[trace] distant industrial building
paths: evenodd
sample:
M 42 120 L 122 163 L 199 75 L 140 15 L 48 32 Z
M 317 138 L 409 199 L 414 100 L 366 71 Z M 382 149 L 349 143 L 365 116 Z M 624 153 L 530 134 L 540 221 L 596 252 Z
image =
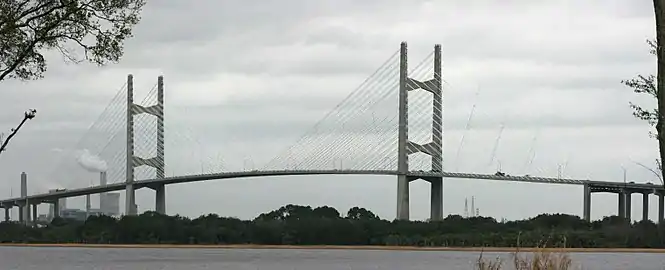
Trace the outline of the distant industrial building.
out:
M 114 192 L 112 193 L 104 193 L 100 194 L 100 210 L 104 215 L 113 216 L 120 216 L 120 192 Z
M 99 194 L 99 199 L 100 211 L 105 215 L 112 216 L 116 216 L 120 215 L 120 209 L 119 205 L 120 197 L 120 192 L 113 192 L 111 193 L 105 192 Z M 107 186 L 107 179 L 106 172 L 100 172 L 100 186 Z
M 63 209 L 60 213 L 60 217 L 64 218 L 65 219 L 69 219 L 82 220 L 80 221 L 86 220 L 87 216 L 87 215 L 86 211 L 79 209 Z
M 118 216 L 120 215 L 120 192 L 106 192 L 99 194 L 99 209 L 91 208 L 90 209 L 89 198 L 87 198 L 86 206 L 86 210 L 76 209 L 71 209 L 67 208 L 67 199 L 63 198 L 59 199 L 59 206 L 58 213 L 60 217 L 68 219 L 84 220 L 89 216 L 97 215 Z M 56 215 L 56 211 L 53 204 L 50 204 L 49 212 L 45 219 L 49 221 L 53 219 Z M 99 177 L 100 181 L 100 186 L 104 186 L 107 184 L 106 177 L 106 172 L 101 172 Z M 49 190 L 49 193 L 54 193 L 60 190 L 52 189 L 54 190 Z
M 58 213 L 61 214 L 63 210 L 65 210 L 67 207 L 67 200 L 66 198 L 62 198 L 58 200 L 59 210 L 58 208 Z M 50 220 L 54 217 L 56 212 L 54 204 L 49 204 L 49 212 L 47 216 L 48 220 Z M 49 193 L 54 193 L 58 191 L 60 191 L 56 189 L 53 189 L 49 190 Z

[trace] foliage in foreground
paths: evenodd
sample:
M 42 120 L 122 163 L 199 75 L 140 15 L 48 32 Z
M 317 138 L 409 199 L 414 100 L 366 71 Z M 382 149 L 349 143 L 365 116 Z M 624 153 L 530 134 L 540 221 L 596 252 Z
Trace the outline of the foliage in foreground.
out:
M 27 227 L 14 222 L 0 224 L 0 242 L 31 243 L 97 243 L 120 244 L 239 244 L 302 245 L 389 245 L 394 246 L 515 247 L 519 235 L 519 247 L 538 247 L 543 239 L 548 239 L 552 246 L 558 246 L 566 239 L 566 247 L 622 247 L 665 248 L 665 226 L 658 226 L 651 222 L 642 222 L 630 224 L 624 219 L 614 216 L 589 223 L 576 216 L 561 214 L 544 214 L 525 220 L 501 222 L 489 217 L 476 217 L 466 218 L 456 215 L 450 215 L 442 221 L 433 222 L 415 221 L 393 221 L 383 220 L 370 211 L 357 207 L 351 208 L 343 218 L 335 208 L 325 206 L 313 208 L 309 206 L 287 205 L 276 210 L 262 214 L 253 220 L 220 217 L 214 213 L 191 219 L 180 216 L 161 215 L 155 212 L 147 212 L 137 216 L 124 216 L 118 219 L 106 216 L 93 216 L 83 222 L 58 218 L 38 228 Z
M 524 253 L 519 250 L 511 254 L 512 265 L 515 270 L 567 270 L 572 268 L 572 261 L 567 253 L 563 251 L 554 251 L 544 248 L 539 248 L 538 250 L 532 253 Z M 500 270 L 504 265 L 502 260 L 498 258 L 493 260 L 486 259 L 481 255 L 475 265 L 477 270 Z
M 87 61 L 100 65 L 110 62 L 117 62 L 123 54 L 123 45 L 126 40 L 131 37 L 133 28 L 140 20 L 140 12 L 146 1 L 142 0 L 68 0 L 54 1 L 34 0 L 12 1 L 0 1 L 0 81 L 10 78 L 25 80 L 37 79 L 42 77 L 47 68 L 45 51 L 57 51 L 67 60 L 77 63 Z
M 656 170 L 650 167 L 640 163 L 637 164 L 650 171 L 659 179 L 664 186 L 663 177 L 665 171 L 662 165 L 662 160 L 665 159 L 665 132 L 663 129 L 663 118 L 658 112 L 662 110 L 663 100 L 663 95 L 658 90 L 658 76 L 650 75 L 639 75 L 632 79 L 628 80 L 622 80 L 621 83 L 629 87 L 637 94 L 645 94 L 653 98 L 657 104 L 656 108 L 651 109 L 633 102 L 628 102 L 633 112 L 633 116 L 646 122 L 656 130 L 648 132 L 651 137 L 658 139 L 659 144 L 659 159 L 656 159 Z M 659 47 L 657 41 L 651 40 L 646 40 L 650 48 L 650 53 L 658 58 L 658 66 L 665 64 L 661 62 L 661 57 L 658 56 Z M 654 1 L 654 5 L 657 14 L 662 11 L 660 5 L 663 4 L 659 1 Z M 660 77 L 665 76 L 665 74 L 659 74 Z M 658 67 L 660 73 L 662 67 Z
M 558 249 L 553 250 L 547 247 L 547 243 L 545 242 L 538 247 L 534 252 L 525 254 L 519 247 L 515 251 L 511 253 L 512 265 L 515 270 L 566 270 L 571 268 L 572 262 L 566 250 Z M 475 265 L 477 270 L 500 270 L 504 266 L 503 261 L 500 257 L 493 260 L 484 259 L 482 251 Z M 565 238 L 562 247 L 566 247 Z M 518 239 L 518 247 L 519 245 L 519 237 Z

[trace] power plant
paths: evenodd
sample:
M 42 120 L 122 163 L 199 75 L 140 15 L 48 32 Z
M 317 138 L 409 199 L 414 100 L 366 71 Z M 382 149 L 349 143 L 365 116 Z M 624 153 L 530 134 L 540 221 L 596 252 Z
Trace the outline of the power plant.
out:
M 67 201 L 65 197 L 58 200 L 57 216 L 74 219 L 83 220 L 92 215 L 96 215 L 119 216 L 120 214 L 120 192 L 105 192 L 99 194 L 99 208 L 91 208 L 91 202 L 90 195 L 86 195 L 86 203 L 85 210 L 67 208 Z M 45 219 L 49 221 L 53 219 L 56 215 L 55 204 L 50 204 L 49 212 Z M 101 187 L 107 185 L 107 179 L 106 172 L 99 172 L 99 181 Z M 64 191 L 61 189 L 53 189 L 48 192 L 53 193 Z
M 468 198 L 465 198 L 464 207 L 464 217 L 467 218 L 472 217 L 476 217 L 480 216 L 479 213 L 479 208 L 476 208 L 475 205 L 475 196 L 472 196 L 471 199 L 471 208 L 469 211 Z

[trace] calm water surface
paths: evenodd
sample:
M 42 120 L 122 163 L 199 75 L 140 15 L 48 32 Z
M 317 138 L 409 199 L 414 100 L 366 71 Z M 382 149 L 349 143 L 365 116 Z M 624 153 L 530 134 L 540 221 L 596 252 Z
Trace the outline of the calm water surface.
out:
M 479 253 L 473 252 L 407 251 L 332 250 L 273 250 L 213 249 L 154 249 L 90 248 L 56 248 L 0 247 L 0 270 L 14 269 L 49 270 L 106 269 L 129 270 L 200 270 L 204 269 L 247 270 L 360 270 L 376 269 L 395 270 L 409 269 L 428 270 L 432 269 L 459 270 L 473 269 L 473 263 L 478 257 Z M 571 255 L 577 263 L 583 264 L 584 269 L 595 270 L 665 270 L 665 254 L 593 253 L 580 253 Z M 501 256 L 508 258 L 508 254 L 486 252 L 486 256 Z

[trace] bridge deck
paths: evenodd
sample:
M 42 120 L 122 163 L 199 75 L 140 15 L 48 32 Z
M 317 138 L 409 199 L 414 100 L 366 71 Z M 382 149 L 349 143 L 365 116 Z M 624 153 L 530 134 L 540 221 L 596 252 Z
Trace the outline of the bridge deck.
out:
M 210 174 L 169 177 L 158 179 L 152 179 L 136 181 L 134 185 L 136 189 L 150 187 L 157 185 L 196 182 L 212 180 L 257 177 L 280 176 L 313 175 L 397 175 L 398 171 L 388 170 L 289 170 L 232 172 L 226 172 Z M 423 171 L 412 171 L 407 173 L 408 176 L 417 177 L 437 177 L 467 179 L 475 179 L 503 181 L 551 184 L 582 185 L 586 184 L 597 187 L 604 187 L 612 189 L 617 188 L 626 188 L 638 190 L 649 190 L 653 189 L 653 192 L 665 192 L 665 188 L 659 185 L 602 181 L 597 181 L 561 178 L 555 178 L 528 176 L 517 176 L 482 174 Z M 116 183 L 103 186 L 97 186 L 67 190 L 51 193 L 47 193 L 31 195 L 24 198 L 19 197 L 0 200 L 0 205 L 15 205 L 20 201 L 28 200 L 30 202 L 47 202 L 56 200 L 60 198 L 74 197 L 105 192 L 124 190 L 127 183 Z

